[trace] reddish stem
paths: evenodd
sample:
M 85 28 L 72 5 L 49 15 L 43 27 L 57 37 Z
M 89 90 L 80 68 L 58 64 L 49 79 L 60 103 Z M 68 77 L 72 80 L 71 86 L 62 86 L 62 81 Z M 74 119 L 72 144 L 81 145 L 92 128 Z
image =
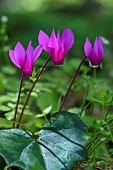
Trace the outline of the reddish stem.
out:
M 79 71 L 81 66 L 85 60 L 86 58 L 86 56 L 84 56 L 76 71 L 72 79 L 71 80 L 71 81 L 65 95 L 62 101 L 60 106 L 59 111 L 61 111 L 65 102 L 70 91 L 74 81 Z
M 18 96 L 17 100 L 16 105 L 14 116 L 12 128 L 16 127 L 15 126 L 16 117 L 18 108 L 18 106 L 20 98 L 21 91 L 23 82 L 23 77 L 24 77 L 22 72 L 21 76 L 21 80 L 19 89 Z

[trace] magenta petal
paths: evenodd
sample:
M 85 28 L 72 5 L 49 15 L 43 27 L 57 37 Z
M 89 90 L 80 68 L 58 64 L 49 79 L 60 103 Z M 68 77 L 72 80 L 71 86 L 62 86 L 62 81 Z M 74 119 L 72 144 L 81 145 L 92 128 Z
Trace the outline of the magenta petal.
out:
M 33 65 L 30 61 L 30 58 L 27 58 L 27 60 L 23 68 L 22 69 L 23 75 L 26 76 L 31 76 L 32 75 L 32 71 Z
M 49 42 L 48 47 L 53 48 L 55 48 L 57 51 L 58 47 L 58 42 L 55 34 L 54 29 L 53 29 L 51 34 Z
M 93 52 L 93 58 L 92 65 L 99 65 L 98 59 L 99 61 L 103 58 L 100 58 L 99 54 L 98 51 L 99 53 L 98 49 L 99 45 L 98 47 L 98 39 L 97 37 L 94 43 Z
M 31 55 L 30 56 L 30 51 L 29 49 L 26 55 L 26 59 L 23 67 L 22 66 L 22 71 L 25 76 L 31 76 L 32 74 L 32 69 L 34 62 L 33 64 L 33 59 Z
M 96 37 L 94 44 L 93 50 L 97 56 L 100 54 L 98 53 L 99 51 L 98 37 Z
M 61 41 L 60 34 L 60 30 L 58 30 L 57 39 L 58 46 L 60 46 Z
M 20 42 L 18 42 L 15 47 L 14 52 L 15 59 L 16 59 L 19 64 L 20 67 L 22 68 L 24 64 L 25 58 L 25 51 L 23 47 Z
M 91 44 L 89 39 L 87 38 L 86 37 L 86 41 L 84 45 L 84 50 L 85 54 L 89 59 L 92 55 L 92 44 Z
M 34 48 L 32 46 L 32 41 L 30 41 L 27 48 L 26 52 L 26 56 L 25 61 L 26 63 L 27 56 L 29 58 L 31 63 L 33 62 L 33 58 Z
M 71 29 L 70 28 L 66 28 L 63 33 L 62 36 L 62 41 L 64 48 L 64 53 L 66 54 L 69 49 L 71 48 L 74 43 L 74 35 Z
M 104 51 L 103 46 L 103 42 L 101 38 L 102 37 L 99 37 L 97 38 L 98 42 L 98 52 L 99 56 L 103 56 Z
M 48 46 L 49 42 L 49 38 L 48 35 L 41 30 L 40 31 L 38 37 L 39 44 L 42 44 L 43 45 L 43 49 L 48 52 L 49 52 Z
M 63 46 L 63 45 L 59 47 L 61 48 L 59 48 L 57 56 L 58 56 L 57 61 L 56 65 L 57 64 L 63 64 L 64 60 L 64 54 L 65 56 L 64 51 L 64 47 Z
M 63 64 L 64 60 L 64 50 L 63 46 L 60 46 L 59 50 L 57 51 L 56 52 L 55 48 L 50 48 L 50 52 L 52 59 L 52 60 L 55 65 L 59 65 Z
M 34 48 L 32 46 L 32 42 L 31 39 L 26 50 L 26 54 L 29 50 L 29 53 L 32 57 L 34 50 Z
M 14 51 L 13 50 L 9 50 L 9 55 L 11 60 L 16 66 L 20 68 L 20 67 L 16 59 L 15 60 Z
M 32 41 L 30 41 L 27 48 L 26 53 L 25 60 L 24 64 L 22 68 L 22 71 L 25 76 L 31 76 L 32 74 L 32 68 L 34 63 L 33 60 L 33 56 L 34 50 L 32 46 Z
M 68 29 L 69 28 L 65 28 L 62 34 L 62 40 L 64 40 L 66 36 Z
M 39 47 L 38 45 L 34 51 L 33 56 L 33 62 L 39 57 L 42 51 L 43 45 L 39 45 Z
M 50 54 L 52 58 L 52 60 L 56 59 L 57 54 L 57 50 L 56 52 L 55 48 L 49 48 Z
M 95 58 L 95 66 L 96 64 L 99 65 L 101 63 L 103 54 L 104 52 L 103 47 L 103 43 L 101 38 L 99 37 L 100 38 L 97 37 L 94 43 L 93 54 Z

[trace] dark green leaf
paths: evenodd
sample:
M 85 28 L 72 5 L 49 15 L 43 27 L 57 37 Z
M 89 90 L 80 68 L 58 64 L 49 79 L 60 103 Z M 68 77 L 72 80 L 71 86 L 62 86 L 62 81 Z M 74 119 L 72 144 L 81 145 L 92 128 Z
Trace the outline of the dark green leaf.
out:
M 0 170 L 3 170 L 6 165 L 6 164 L 3 158 L 0 156 Z
M 25 170 L 70 170 L 74 164 L 75 162 L 80 161 L 86 159 L 86 153 L 85 148 L 86 140 L 83 139 L 83 134 L 87 131 L 87 127 L 86 126 L 80 119 L 77 115 L 69 112 L 64 111 L 56 113 L 53 117 L 52 117 L 48 123 L 46 123 L 42 130 L 39 132 L 40 138 L 39 136 L 38 142 L 31 137 L 29 133 L 22 130 L 17 129 L 1 130 L 0 133 L 0 156 L 2 156 L 7 164 L 10 166 L 16 166 L 21 168 Z
M 40 170 L 46 170 L 45 167 L 44 161 L 42 156 L 41 153 L 38 143 L 35 141 L 34 141 L 28 145 L 22 152 L 20 158 L 20 160 L 15 162 L 10 165 L 13 166 L 18 166 L 22 167 L 26 170 L 37 170 L 35 169 Z
M 63 111 L 59 112 L 58 112 L 51 118 L 50 122 L 46 123 L 44 127 L 39 133 L 40 137 L 39 138 L 39 142 L 41 145 L 42 152 L 44 156 L 44 158 L 46 165 L 47 170 L 70 170 L 75 162 L 83 160 L 87 159 L 86 158 L 86 153 L 85 148 L 86 140 L 83 139 L 83 134 L 87 131 L 87 127 L 86 126 L 80 119 L 77 115 L 69 112 Z
M 4 159 L 9 166 L 17 166 L 24 169 L 25 170 L 36 170 L 38 166 L 40 168 L 38 169 L 45 170 L 45 167 L 42 155 L 41 155 L 39 147 L 37 142 L 32 139 L 29 134 L 22 130 L 14 129 L 10 129 L 8 130 L 1 130 L 0 133 L 0 154 Z
M 3 156 L 7 164 L 10 164 L 15 161 L 20 157 L 22 151 L 26 146 L 30 144 L 32 140 L 27 133 L 21 130 L 14 129 L 11 129 L 7 130 L 1 130 L 0 133 L 0 155 Z

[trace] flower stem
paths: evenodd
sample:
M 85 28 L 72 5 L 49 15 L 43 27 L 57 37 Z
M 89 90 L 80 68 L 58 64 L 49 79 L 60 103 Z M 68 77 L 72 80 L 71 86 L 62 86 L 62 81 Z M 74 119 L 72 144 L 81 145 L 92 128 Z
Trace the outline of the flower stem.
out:
M 21 77 L 20 85 L 18 95 L 16 106 L 14 116 L 12 128 L 16 127 L 15 126 L 16 117 L 18 108 L 18 106 L 20 98 L 21 91 L 23 82 L 23 77 L 24 77 L 22 72 Z
M 33 89 L 36 83 L 39 79 L 42 73 L 45 68 L 51 57 L 50 55 L 44 64 L 41 70 L 38 74 L 36 79 L 33 84 L 27 96 L 22 109 L 20 116 L 18 120 L 17 128 L 19 128 L 19 125 L 21 121 L 23 114 L 24 111 L 27 103 L 32 91 L 33 91 Z
M 93 138 L 94 138 L 93 142 L 94 152 L 93 153 L 94 160 L 93 164 L 94 162 L 93 166 L 95 170 L 96 168 L 96 130 L 94 125 L 94 132 L 93 136 L 94 134 Z
M 84 56 L 76 71 L 73 77 L 74 78 L 72 78 L 66 93 L 64 97 L 60 106 L 59 111 L 61 111 L 65 102 L 66 99 L 70 91 L 74 81 L 79 71 L 81 66 L 85 60 L 86 58 L 86 56 Z

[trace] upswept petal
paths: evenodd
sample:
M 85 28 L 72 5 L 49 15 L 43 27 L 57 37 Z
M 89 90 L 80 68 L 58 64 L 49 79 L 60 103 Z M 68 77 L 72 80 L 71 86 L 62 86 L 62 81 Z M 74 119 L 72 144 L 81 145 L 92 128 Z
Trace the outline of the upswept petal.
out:
M 99 54 L 99 49 L 98 51 L 99 47 L 98 44 L 99 46 L 98 42 L 98 38 L 97 36 L 94 43 L 93 51 L 93 55 L 92 59 L 93 57 L 92 65 L 99 65 L 99 61 L 103 58 L 99 58 L 101 57 Z
M 15 47 L 14 51 L 14 55 L 16 60 L 21 68 L 23 67 L 25 59 L 25 51 L 23 47 L 20 42 L 18 42 Z
M 95 61 L 97 57 L 98 59 L 98 65 L 101 63 L 102 59 L 103 51 L 104 53 L 103 47 L 103 43 L 101 38 L 99 37 L 100 38 L 97 37 L 94 43 L 93 54 L 94 52 L 95 59 Z
M 70 48 L 71 48 L 74 43 L 74 35 L 70 28 L 66 28 L 63 33 L 62 35 L 61 42 L 63 43 L 64 49 L 64 53 L 65 55 Z
M 52 48 L 56 48 L 54 49 L 58 50 L 58 42 L 55 34 L 54 29 L 53 29 L 50 37 L 48 47 Z
M 104 52 L 103 46 L 103 42 L 101 37 L 98 37 L 98 52 L 100 56 L 103 56 Z
M 38 37 L 39 44 L 42 44 L 43 45 L 43 49 L 48 52 L 49 52 L 48 46 L 49 42 L 49 38 L 48 35 L 41 30 L 40 31 Z
M 58 30 L 57 39 L 58 46 L 60 46 L 61 42 L 60 34 L 60 30 Z
M 86 43 L 85 41 L 84 48 L 85 54 L 89 59 L 92 55 L 92 50 L 93 52 L 92 45 L 93 44 L 91 44 L 89 39 L 87 37 L 86 39 Z
M 65 28 L 62 34 L 62 35 L 61 39 L 64 40 L 66 36 L 68 28 Z
M 33 58 L 34 48 L 32 46 L 32 41 L 30 41 L 26 50 L 26 53 L 24 65 L 25 64 L 28 57 L 30 61 L 28 62 L 32 63 L 33 62 Z
M 98 37 L 96 37 L 94 44 L 93 51 L 96 55 L 97 56 L 99 56 L 99 50 Z
M 35 61 L 40 55 L 42 51 L 43 45 L 38 45 L 35 49 L 33 55 L 33 62 L 35 62 Z
M 26 55 L 29 51 L 29 53 L 32 59 L 32 57 L 34 52 L 34 48 L 32 46 L 32 42 L 31 39 L 26 50 Z
M 14 51 L 13 50 L 9 50 L 9 55 L 11 60 L 16 66 L 20 68 L 20 67 L 17 60 L 16 59 L 14 55 Z

